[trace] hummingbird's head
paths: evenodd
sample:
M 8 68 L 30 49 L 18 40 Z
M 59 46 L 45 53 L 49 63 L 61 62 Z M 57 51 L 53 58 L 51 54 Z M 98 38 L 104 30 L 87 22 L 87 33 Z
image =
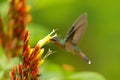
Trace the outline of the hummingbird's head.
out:
M 51 42 L 52 42 L 57 45 L 61 47 L 65 46 L 64 45 L 64 41 L 60 38 L 57 36 L 52 38 L 51 37 Z

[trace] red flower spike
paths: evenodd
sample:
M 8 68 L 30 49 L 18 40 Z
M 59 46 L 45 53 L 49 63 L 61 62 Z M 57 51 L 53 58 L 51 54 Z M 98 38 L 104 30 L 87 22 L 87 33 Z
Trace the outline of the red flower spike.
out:
M 15 80 L 16 78 L 16 67 L 13 67 L 12 71 L 10 73 L 10 78 L 11 80 Z
M 5 40 L 4 43 L 3 42 L 6 52 L 8 52 L 7 55 L 8 53 L 12 55 L 10 56 L 13 57 L 19 55 L 21 53 L 22 47 L 23 46 L 22 42 L 24 38 L 25 30 L 26 27 L 25 27 L 31 20 L 32 19 L 30 13 L 29 15 L 30 7 L 31 6 L 26 5 L 26 0 L 9 0 L 9 5 L 10 3 L 9 7 L 8 16 L 8 21 L 7 32 L 6 36 L 4 35 L 5 38 L 3 39 Z M 0 34 L 0 43 L 2 43 L 3 35 L 1 38 L 1 32 Z M 16 40 L 18 41 L 14 42 L 15 38 Z M 1 17 L 0 19 L 0 24 L 1 22 Z
M 46 42 L 50 41 L 51 37 L 52 39 L 51 35 L 52 34 L 50 34 L 43 39 L 39 41 L 33 49 L 30 49 L 30 46 L 28 44 L 30 36 L 28 31 L 26 29 L 24 39 L 23 45 L 24 44 L 23 48 L 22 59 L 22 63 L 18 65 L 18 72 L 15 70 L 13 70 L 9 73 L 11 73 L 10 77 L 11 75 L 11 80 L 13 79 L 14 80 L 16 79 L 21 80 L 39 80 L 38 76 L 40 75 L 39 72 L 39 68 L 42 63 L 43 63 L 47 56 L 49 56 L 51 54 L 51 50 L 49 50 L 47 54 L 42 58 L 41 57 L 42 53 L 43 55 L 44 49 L 42 48 L 41 50 L 41 48 Z
M 21 63 L 16 67 L 18 68 L 14 67 L 13 68 L 9 74 L 10 76 L 10 80 L 39 80 L 38 76 L 40 75 L 39 72 L 39 68 L 42 63 L 43 63 L 46 56 L 43 58 L 41 58 L 42 53 L 43 55 L 44 49 L 43 47 L 41 50 L 41 48 L 45 43 L 50 41 L 51 37 L 51 34 L 55 32 L 54 31 L 48 35 L 43 39 L 38 42 L 32 50 L 28 44 L 30 37 L 29 33 L 26 29 L 26 25 L 32 20 L 31 14 L 30 16 L 29 12 L 31 8 L 30 6 L 26 5 L 26 0 L 9 0 L 9 4 L 8 18 L 8 22 L 6 31 L 3 31 L 3 29 L 2 20 L 0 16 L 0 45 L 1 43 L 4 49 L 5 47 L 5 51 L 7 55 L 8 59 L 9 59 L 18 55 L 21 54 L 22 56 L 22 63 Z M 22 49 L 23 50 L 22 55 L 21 53 Z
M 22 64 L 19 64 L 18 67 L 18 73 L 21 74 L 22 72 Z

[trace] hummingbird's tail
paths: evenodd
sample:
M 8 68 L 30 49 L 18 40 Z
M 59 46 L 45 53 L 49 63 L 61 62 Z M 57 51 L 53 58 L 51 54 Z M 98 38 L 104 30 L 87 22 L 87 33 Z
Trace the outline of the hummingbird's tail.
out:
M 91 64 L 91 62 L 83 52 L 79 51 L 78 54 L 81 58 L 89 64 Z

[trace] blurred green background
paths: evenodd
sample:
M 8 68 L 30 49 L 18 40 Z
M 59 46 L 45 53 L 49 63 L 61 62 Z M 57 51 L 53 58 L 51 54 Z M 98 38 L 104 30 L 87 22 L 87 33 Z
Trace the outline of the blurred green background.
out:
M 72 68 L 73 66 L 75 72 L 80 72 L 84 71 L 97 72 L 101 74 L 108 80 L 118 80 L 120 79 L 119 74 L 120 76 L 120 46 L 119 48 L 120 42 L 120 1 L 118 0 L 113 0 L 115 1 L 109 0 L 28 0 L 28 4 L 30 4 L 32 8 L 30 14 L 31 12 L 32 17 L 32 21 L 28 26 L 28 31 L 29 29 L 31 35 L 30 44 L 33 46 L 41 39 L 43 38 L 53 30 L 51 29 L 58 29 L 56 32 L 63 38 L 70 27 L 78 16 L 85 12 L 87 12 L 88 16 L 88 27 L 79 45 L 82 51 L 91 59 L 92 63 L 91 65 L 88 65 L 77 56 L 65 51 L 52 44 L 45 45 L 46 51 L 49 47 L 50 48 L 54 51 L 56 51 L 56 53 L 47 58 L 48 62 L 47 64 L 52 64 L 57 65 L 62 68 L 63 66 L 61 65 L 66 64 L 72 65 Z M 4 22 L 7 21 L 6 19 L 8 3 L 6 0 L 1 0 L 0 2 L 0 6 L 1 14 L 4 19 Z

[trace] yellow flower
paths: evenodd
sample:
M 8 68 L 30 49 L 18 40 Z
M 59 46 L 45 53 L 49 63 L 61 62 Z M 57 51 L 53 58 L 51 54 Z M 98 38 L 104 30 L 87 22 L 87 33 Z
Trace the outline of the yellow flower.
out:
M 52 37 L 57 36 L 57 34 L 56 34 L 52 36 L 53 32 L 54 34 L 55 32 L 54 28 L 53 31 L 44 38 L 37 43 L 38 46 L 42 47 L 45 43 L 50 41 Z

